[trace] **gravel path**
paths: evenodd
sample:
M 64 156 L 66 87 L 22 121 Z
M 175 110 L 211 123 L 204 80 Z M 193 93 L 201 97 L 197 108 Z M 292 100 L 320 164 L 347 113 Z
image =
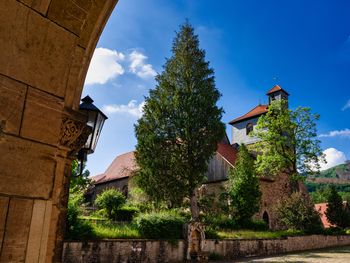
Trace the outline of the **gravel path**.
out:
M 350 263 L 350 246 L 345 247 L 334 248 L 319 250 L 310 251 L 306 252 L 296 253 L 273 257 L 263 258 L 247 259 L 235 261 L 230 262 L 253 262 L 268 263 L 277 262 L 310 263 Z M 220 262 L 223 263 L 230 263 L 228 262 Z

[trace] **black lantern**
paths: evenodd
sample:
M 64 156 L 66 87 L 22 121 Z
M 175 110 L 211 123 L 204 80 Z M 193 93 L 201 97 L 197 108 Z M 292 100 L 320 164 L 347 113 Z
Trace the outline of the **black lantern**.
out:
M 101 132 L 103 126 L 106 119 L 108 119 L 106 115 L 99 109 L 93 104 L 93 100 L 88 96 L 87 96 L 82 99 L 82 102 L 79 107 L 79 110 L 83 112 L 87 115 L 87 125 L 91 131 L 91 132 L 85 144 L 78 154 L 78 158 L 81 162 L 81 173 L 82 171 L 83 161 L 86 161 L 86 155 L 94 152 Z

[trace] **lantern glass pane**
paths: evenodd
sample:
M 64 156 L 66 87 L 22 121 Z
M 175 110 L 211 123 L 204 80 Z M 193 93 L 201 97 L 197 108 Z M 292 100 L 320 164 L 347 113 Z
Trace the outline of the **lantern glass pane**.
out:
M 97 115 L 98 113 L 94 111 L 89 111 L 88 114 L 88 119 L 87 124 L 90 128 L 91 126 L 91 133 L 88 138 L 87 140 L 84 148 L 89 150 L 88 151 L 88 152 L 92 149 L 93 139 L 95 130 Z
M 101 131 L 105 120 L 104 116 L 102 114 L 98 113 L 96 121 L 95 128 L 92 140 L 92 146 L 91 150 L 94 151 L 96 147 Z

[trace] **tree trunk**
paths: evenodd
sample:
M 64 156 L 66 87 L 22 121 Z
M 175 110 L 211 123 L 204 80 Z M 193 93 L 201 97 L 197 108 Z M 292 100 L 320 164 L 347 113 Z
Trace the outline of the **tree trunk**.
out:
M 192 221 L 199 221 L 199 210 L 197 197 L 196 192 L 196 190 L 193 190 L 190 197 L 190 208 L 192 219 Z

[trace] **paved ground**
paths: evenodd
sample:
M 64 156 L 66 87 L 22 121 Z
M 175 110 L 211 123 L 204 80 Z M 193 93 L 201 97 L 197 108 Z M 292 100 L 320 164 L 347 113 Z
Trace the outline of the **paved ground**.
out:
M 348 247 L 335 248 L 320 250 L 318 250 L 307 252 L 291 254 L 281 256 L 264 258 L 249 259 L 234 261 L 237 262 L 252 262 L 269 263 L 276 262 L 311 263 L 350 263 L 350 246 L 346 246 Z

